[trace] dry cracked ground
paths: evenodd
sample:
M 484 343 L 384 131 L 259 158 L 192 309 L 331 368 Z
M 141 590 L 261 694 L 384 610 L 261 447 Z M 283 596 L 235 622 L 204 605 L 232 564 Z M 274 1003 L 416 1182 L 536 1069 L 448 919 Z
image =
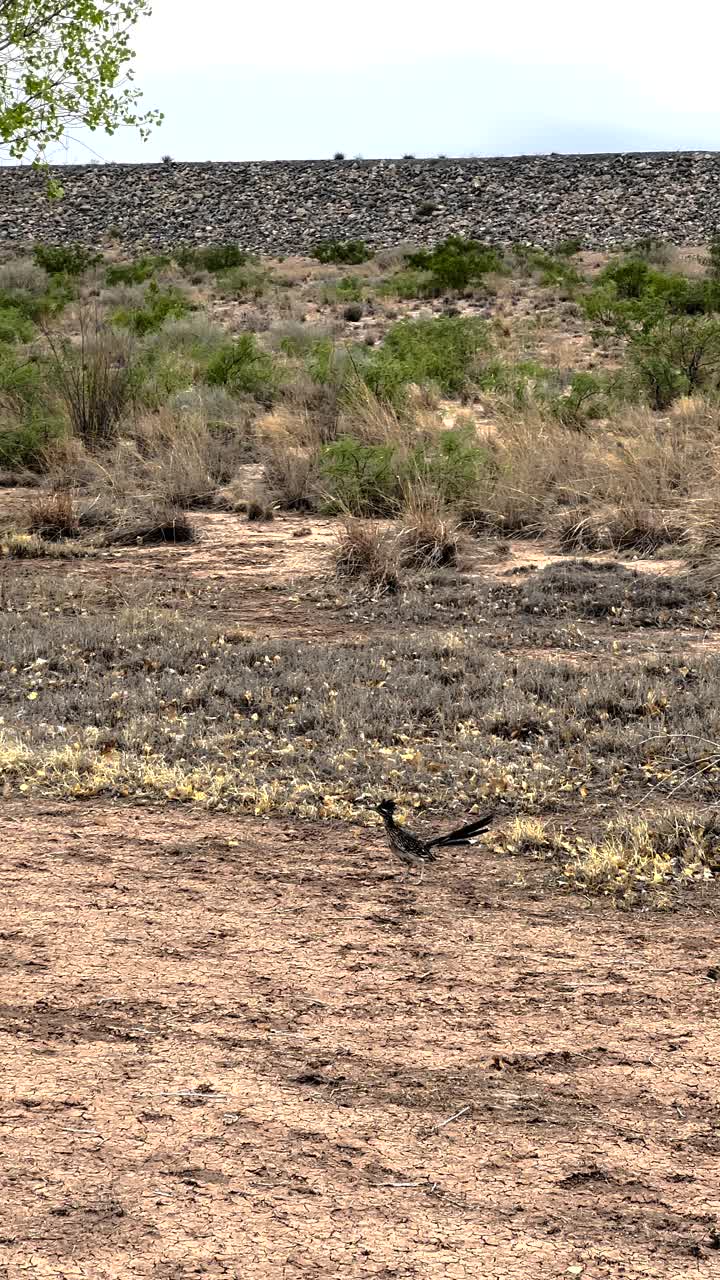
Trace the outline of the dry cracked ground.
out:
M 708 887 L 671 912 L 616 911 L 609 902 L 554 887 L 544 863 L 478 848 L 450 851 L 421 883 L 402 883 L 376 829 L 337 822 L 219 814 L 177 805 L 154 807 L 107 799 L 72 801 L 12 795 L 3 804 L 0 1029 L 2 1047 L 0 1277 L 187 1280 L 191 1277 L 530 1280 L 568 1275 L 593 1280 L 715 1280 L 720 1274 L 720 1107 L 717 1066 L 720 1055 L 720 905 Z M 332 526 L 291 517 L 263 530 L 234 522 L 232 554 L 212 555 L 228 516 L 197 516 L 205 535 L 194 547 L 89 560 L 80 566 L 11 565 L 12 574 L 116 575 L 166 571 L 223 575 L 216 604 L 263 633 L 284 623 L 292 634 L 331 636 L 348 625 L 307 601 L 305 586 L 323 572 Z

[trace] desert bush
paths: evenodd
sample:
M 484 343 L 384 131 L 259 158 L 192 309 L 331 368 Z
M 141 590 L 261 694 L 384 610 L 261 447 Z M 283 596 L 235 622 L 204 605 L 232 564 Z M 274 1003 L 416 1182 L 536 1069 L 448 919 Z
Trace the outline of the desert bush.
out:
M 27 343 L 32 339 L 35 331 L 32 323 L 21 309 L 12 305 L 4 305 L 0 302 L 0 344 L 20 342 Z
M 184 247 L 177 250 L 173 255 L 180 268 L 186 272 L 201 271 L 208 271 L 213 273 L 224 272 L 245 265 L 248 259 L 248 254 L 240 248 L 236 242 L 226 242 L 197 247 Z
M 590 421 L 603 416 L 607 408 L 607 384 L 605 380 L 589 372 L 573 374 L 567 389 L 563 393 L 552 397 L 549 402 L 550 412 L 564 425 L 581 429 Z
M 583 240 L 579 237 L 569 237 L 556 243 L 553 247 L 553 256 L 566 258 L 575 256 L 582 251 L 583 245 Z
M 386 443 L 368 443 L 349 437 L 343 437 L 325 446 L 320 452 L 320 484 L 327 509 L 362 517 L 394 515 L 413 494 L 421 491 L 426 495 L 444 504 L 468 502 L 474 494 L 480 472 L 490 465 L 490 453 L 478 445 L 471 430 L 456 429 L 441 432 L 412 444 L 393 439 Z
M 665 409 L 680 395 L 690 394 L 707 387 L 716 385 L 720 371 L 720 318 L 701 316 L 668 316 L 647 330 L 636 333 L 629 343 L 629 361 L 652 408 L 659 410 Z
M 57 293 L 57 281 L 51 287 L 49 274 L 30 259 L 16 259 L 0 266 L 0 307 L 13 309 L 18 311 L 29 320 L 35 320 L 52 308 L 52 292 Z
M 18 354 L 12 347 L 0 348 L 0 465 L 12 469 L 42 470 L 45 450 L 51 441 L 63 432 L 63 424 L 49 397 L 47 370 L 40 359 Z
M 705 260 L 708 277 L 715 282 L 720 282 L 720 228 L 716 227 L 711 236 L 708 247 L 708 254 Z
M 159 255 L 143 256 L 130 262 L 116 263 L 109 264 L 106 268 L 105 275 L 106 284 L 110 287 L 115 287 L 119 285 L 140 285 L 152 279 L 157 271 L 167 266 L 170 260 L 167 256 Z
M 202 379 L 211 360 L 227 343 L 227 332 L 202 315 L 194 314 L 166 321 L 160 330 L 148 336 L 138 353 L 137 365 L 138 377 L 138 393 L 144 404 L 152 408 L 160 408 L 178 394 L 193 392 L 197 382 Z
M 610 506 L 598 502 L 598 506 L 588 513 L 577 507 L 561 509 L 554 520 L 549 520 L 548 529 L 555 536 L 561 549 L 574 552 L 617 551 L 632 551 L 640 555 L 651 555 L 667 544 L 679 543 L 686 533 L 686 521 L 677 514 L 648 506 L 629 497 Z
M 16 258 L 0 265 L 0 296 L 4 299 L 15 294 L 42 297 L 47 291 L 49 283 L 48 273 L 34 261 L 30 258 Z
M 36 244 L 33 249 L 34 262 L 50 275 L 80 276 L 100 261 L 100 254 L 78 243 L 67 243 L 65 244 Z
M 96 448 L 105 444 L 115 436 L 118 424 L 133 402 L 135 394 L 134 349 L 128 342 L 101 324 L 98 317 L 81 308 L 78 317 L 79 341 L 76 345 L 49 329 L 45 331 L 49 352 L 48 374 L 55 393 L 63 407 L 72 431 L 88 448 Z
M 484 322 L 471 318 L 441 316 L 433 319 L 402 320 L 390 329 L 381 347 L 370 355 L 361 370 L 363 378 L 377 395 L 397 404 L 405 398 L 410 384 L 435 386 L 442 394 L 463 396 L 473 384 L 479 354 L 489 348 L 489 340 Z
M 344 512 L 357 516 L 367 517 L 392 515 L 399 509 L 403 493 L 403 479 L 397 454 L 392 445 L 369 445 L 350 438 L 341 438 L 325 446 L 320 457 L 320 479 L 328 510 Z
M 176 319 L 184 316 L 192 309 L 189 300 L 176 288 L 161 289 L 155 281 L 151 281 L 141 305 L 133 308 L 122 308 L 114 315 L 114 322 L 119 326 L 127 329 L 136 336 L 141 337 L 159 331 L 168 319 Z
M 353 323 L 357 323 L 363 318 L 364 312 L 364 307 L 359 303 L 352 303 L 344 308 L 343 313 L 343 318 L 346 322 Z
M 269 434 L 260 443 L 260 455 L 263 460 L 268 483 L 284 508 L 291 510 L 305 511 L 313 509 L 317 504 L 318 458 L 317 450 L 301 443 L 292 442 L 282 435 Z
M 206 365 L 205 378 L 210 385 L 227 387 L 232 392 L 250 395 L 263 404 L 270 405 L 277 394 L 280 381 L 280 374 L 271 354 L 260 348 L 254 335 L 246 332 L 219 349 Z
M 483 276 L 491 272 L 500 272 L 504 270 L 503 258 L 497 249 L 463 237 L 451 236 L 434 248 L 409 254 L 407 260 L 408 265 L 412 270 L 422 273 L 421 279 L 422 296 L 438 296 L 447 291 L 461 292 L 482 280 Z
M 221 296 L 239 301 L 258 300 L 266 293 L 270 282 L 269 272 L 263 267 L 249 261 L 246 265 L 237 267 L 222 273 L 215 282 L 215 287 Z
M 356 240 L 341 241 L 335 240 L 317 242 L 311 252 L 311 256 L 321 263 L 326 264 L 358 265 L 372 258 L 372 253 L 363 240 L 355 239 Z

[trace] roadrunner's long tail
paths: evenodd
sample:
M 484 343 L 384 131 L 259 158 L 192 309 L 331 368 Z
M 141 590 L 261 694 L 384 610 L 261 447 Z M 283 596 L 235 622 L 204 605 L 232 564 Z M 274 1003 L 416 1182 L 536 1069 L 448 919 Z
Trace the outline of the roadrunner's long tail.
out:
M 493 822 L 495 815 L 488 813 L 468 824 L 446 835 L 432 839 L 425 844 L 428 849 L 444 847 L 467 845 L 471 844 L 473 837 L 487 830 Z

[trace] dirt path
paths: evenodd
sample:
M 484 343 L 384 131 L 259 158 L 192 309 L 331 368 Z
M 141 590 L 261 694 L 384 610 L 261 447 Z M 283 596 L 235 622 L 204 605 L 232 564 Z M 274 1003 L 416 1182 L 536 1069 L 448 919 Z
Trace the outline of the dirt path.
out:
M 421 886 L 405 889 L 389 870 L 381 839 L 347 827 L 93 805 L 13 804 L 3 808 L 0 1043 L 2 1048 L 0 1276 L 180 1279 L 198 1276 L 524 1280 L 560 1276 L 717 1280 L 720 1273 L 719 1111 L 720 985 L 707 972 L 720 963 L 718 904 L 693 902 L 692 910 L 667 916 L 632 914 L 547 891 L 539 865 L 493 858 L 482 850 L 456 850 Z

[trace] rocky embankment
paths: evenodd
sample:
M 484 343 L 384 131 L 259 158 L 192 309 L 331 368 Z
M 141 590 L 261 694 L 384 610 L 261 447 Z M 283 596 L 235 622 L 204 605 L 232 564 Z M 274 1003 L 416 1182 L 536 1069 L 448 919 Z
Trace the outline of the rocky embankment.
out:
M 48 204 L 44 175 L 25 167 L 0 167 L 0 243 L 79 240 L 91 244 L 113 239 L 127 246 L 161 248 L 179 244 L 234 240 L 251 250 L 277 254 L 301 254 L 320 239 L 364 238 L 374 249 L 406 242 L 433 242 L 453 233 L 498 242 L 524 241 L 549 246 L 561 239 L 578 237 L 586 248 L 605 248 L 653 235 L 679 245 L 703 243 L 720 222 L 720 152 L 565 156 L 561 155 L 487 159 L 362 160 L 254 163 L 173 163 L 150 165 L 94 165 L 57 167 L 51 171 L 64 188 L 64 199 Z

